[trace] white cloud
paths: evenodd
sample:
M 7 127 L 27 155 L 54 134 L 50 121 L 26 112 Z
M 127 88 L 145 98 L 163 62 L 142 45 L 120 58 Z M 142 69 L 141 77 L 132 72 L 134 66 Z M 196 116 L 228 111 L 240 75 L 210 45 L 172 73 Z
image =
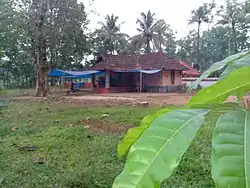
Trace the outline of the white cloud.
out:
M 156 17 L 164 19 L 169 24 L 170 24 L 173 30 L 177 31 L 177 37 L 179 38 L 187 35 L 189 30 L 195 27 L 188 25 L 188 19 L 190 18 L 191 12 L 194 9 L 206 2 L 209 3 L 213 0 L 94 0 L 92 8 L 94 8 L 99 15 L 90 14 L 89 18 L 91 22 L 89 27 L 92 30 L 98 27 L 97 21 L 103 21 L 105 15 L 114 13 L 115 15 L 119 16 L 121 22 L 126 22 L 122 26 L 122 32 L 128 33 L 130 35 L 136 35 L 136 19 L 140 17 L 140 12 L 147 12 L 149 9 L 156 14 Z M 224 1 L 222 0 L 216 0 L 216 3 Z

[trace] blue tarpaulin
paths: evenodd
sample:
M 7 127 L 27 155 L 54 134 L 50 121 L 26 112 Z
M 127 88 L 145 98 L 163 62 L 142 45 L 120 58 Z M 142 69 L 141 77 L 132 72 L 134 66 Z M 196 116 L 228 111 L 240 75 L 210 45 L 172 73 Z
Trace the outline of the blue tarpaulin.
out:
M 104 72 L 98 71 L 66 71 L 58 69 L 56 69 L 52 70 L 49 74 L 49 76 L 56 77 L 73 78 L 91 78 L 93 74 L 99 75 L 103 73 Z
M 68 71 L 57 69 L 53 69 L 49 74 L 49 76 L 56 77 L 73 78 L 91 78 L 93 74 L 98 75 L 100 75 L 104 73 L 103 71 Z M 153 74 L 157 73 L 161 71 L 161 69 L 157 70 L 114 70 L 114 72 L 135 72 L 133 73 L 139 72 L 147 74 Z

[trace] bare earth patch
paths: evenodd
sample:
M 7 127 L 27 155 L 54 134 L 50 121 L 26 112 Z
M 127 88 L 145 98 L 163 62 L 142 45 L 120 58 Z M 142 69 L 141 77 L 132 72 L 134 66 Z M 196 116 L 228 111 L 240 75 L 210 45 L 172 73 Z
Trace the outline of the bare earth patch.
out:
M 48 102 L 55 103 L 74 104 L 86 106 L 150 106 L 154 105 L 159 106 L 165 106 L 172 105 L 181 106 L 185 105 L 192 95 L 183 93 L 169 93 L 165 94 L 153 93 L 113 93 L 111 94 L 98 95 L 96 94 L 91 95 L 75 96 L 58 96 L 54 95 L 46 98 L 40 98 L 30 96 L 16 97 L 12 98 L 12 100 L 26 100 L 33 101 Z M 141 105 L 146 103 L 149 105 Z
M 180 106 L 184 106 L 189 100 L 193 94 L 185 93 L 161 93 L 163 94 L 157 93 L 113 93 L 109 94 L 97 95 L 98 94 L 79 96 L 63 96 L 53 95 L 46 98 L 28 96 L 14 97 L 11 100 L 17 101 L 22 100 L 26 100 L 40 102 L 50 103 L 79 105 L 87 107 L 96 106 L 102 107 L 119 106 L 167 106 L 171 105 Z M 237 102 L 237 98 L 234 96 L 230 96 L 225 102 Z M 249 107 L 250 105 L 250 97 L 248 96 L 244 98 L 246 98 Z
M 84 120 L 82 121 L 73 122 L 67 125 L 67 126 L 72 127 L 77 126 L 84 125 L 84 127 L 90 130 L 95 131 L 109 133 L 117 133 L 126 132 L 128 129 L 134 127 L 130 125 L 119 124 L 117 125 L 113 125 L 109 122 L 102 120 Z

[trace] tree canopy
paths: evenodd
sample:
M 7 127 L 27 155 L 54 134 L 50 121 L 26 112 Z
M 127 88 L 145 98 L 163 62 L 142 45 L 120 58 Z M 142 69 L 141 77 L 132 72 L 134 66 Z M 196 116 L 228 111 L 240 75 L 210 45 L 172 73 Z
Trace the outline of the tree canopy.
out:
M 92 8 L 84 2 L 79 3 L 77 0 L 0 0 L 0 85 L 7 88 L 26 87 L 32 87 L 37 85 L 37 95 L 45 95 L 49 91 L 47 87 L 47 74 L 52 68 L 56 67 L 64 69 L 84 69 L 84 67 L 92 65 L 95 61 L 90 61 L 89 56 L 96 57 L 102 54 L 124 54 L 143 53 L 163 51 L 171 56 L 180 58 L 190 63 L 198 63 L 202 71 L 207 70 L 213 63 L 221 60 L 230 54 L 236 53 L 240 51 L 249 50 L 250 5 L 249 1 L 234 1 L 226 0 L 222 6 L 216 4 L 216 2 L 204 4 L 194 8 L 187 19 L 187 23 L 197 25 L 196 29 L 190 31 L 188 35 L 182 38 L 176 38 L 176 33 L 165 20 L 165 18 L 158 18 L 157 14 L 148 9 L 137 16 L 134 21 L 137 25 L 137 34 L 130 36 L 122 31 L 124 21 L 112 13 L 105 16 L 103 20 L 99 23 L 99 27 L 91 31 L 88 29 L 90 21 L 87 13 Z M 213 26 L 206 30 L 202 30 L 200 26 L 209 23 Z

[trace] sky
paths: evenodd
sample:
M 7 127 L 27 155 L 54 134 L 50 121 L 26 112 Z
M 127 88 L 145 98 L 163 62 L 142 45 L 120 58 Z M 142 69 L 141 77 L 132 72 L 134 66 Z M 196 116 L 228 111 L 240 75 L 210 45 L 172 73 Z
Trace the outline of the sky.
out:
M 188 20 L 190 17 L 192 9 L 195 9 L 204 3 L 211 3 L 213 0 L 94 0 L 92 3 L 92 7 L 99 15 L 93 14 L 89 15 L 90 22 L 89 29 L 93 30 L 99 27 L 98 22 L 104 20 L 105 15 L 114 13 L 113 14 L 119 17 L 119 21 L 124 23 L 121 27 L 121 32 L 127 33 L 131 36 L 137 34 L 136 27 L 137 29 L 136 19 L 140 17 L 140 12 L 147 12 L 149 9 L 156 14 L 156 18 L 160 19 L 164 19 L 170 25 L 173 30 L 177 32 L 176 37 L 179 38 L 186 36 L 190 30 L 196 27 L 188 25 Z M 215 0 L 216 3 L 220 3 L 224 0 Z M 205 25 L 204 24 L 203 29 L 205 29 L 209 26 Z

